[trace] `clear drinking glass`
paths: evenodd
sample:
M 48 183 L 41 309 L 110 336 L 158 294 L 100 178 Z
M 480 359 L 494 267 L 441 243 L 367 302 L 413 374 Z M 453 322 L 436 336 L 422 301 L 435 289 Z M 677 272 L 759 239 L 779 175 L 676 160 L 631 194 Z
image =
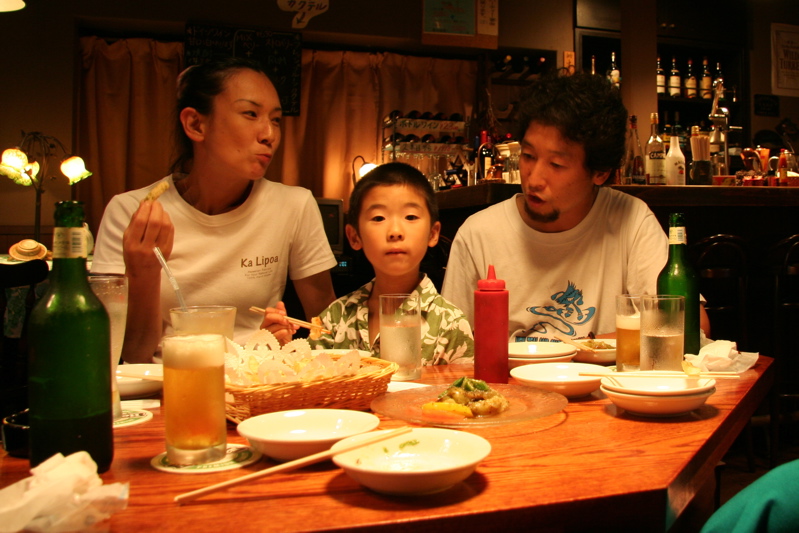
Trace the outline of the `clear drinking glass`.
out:
M 640 367 L 640 339 L 641 317 L 641 299 L 639 295 L 624 294 L 616 296 L 616 371 L 637 371 Z
M 234 331 L 236 315 L 236 307 L 230 306 L 189 306 L 185 308 L 170 308 L 170 317 L 174 334 L 184 335 L 210 333 L 220 334 L 230 339 L 234 339 Z
M 224 373 L 225 338 L 219 334 L 202 334 L 198 335 L 171 335 L 163 338 L 162 351 L 164 369 L 163 398 L 167 459 L 172 465 L 192 465 L 216 461 L 224 457 L 226 448 L 225 396 Z
M 399 370 L 393 374 L 391 379 L 397 381 L 406 381 L 420 378 L 422 361 L 421 350 L 421 320 L 419 296 L 410 294 L 385 294 L 380 296 L 380 355 L 382 359 L 395 362 L 399 365 Z
M 110 318 L 111 334 L 111 368 L 113 413 L 114 421 L 122 417 L 121 401 L 116 376 L 117 367 L 120 360 L 125 334 L 128 303 L 128 284 L 126 276 L 94 276 L 89 276 L 90 286 L 95 294 L 102 302 Z
M 642 305 L 641 322 L 641 337 L 640 370 L 667 370 L 682 371 L 682 364 L 684 353 L 685 301 L 684 296 L 666 295 L 642 295 L 641 300 Z

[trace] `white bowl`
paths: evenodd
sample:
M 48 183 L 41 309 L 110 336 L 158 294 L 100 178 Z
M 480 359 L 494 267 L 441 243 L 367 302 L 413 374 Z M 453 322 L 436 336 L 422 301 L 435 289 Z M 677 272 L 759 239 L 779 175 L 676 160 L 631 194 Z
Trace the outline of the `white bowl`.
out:
M 601 385 L 608 389 L 622 393 L 644 395 L 670 396 L 702 393 L 715 387 L 716 380 L 708 378 L 688 378 L 683 372 L 674 372 L 674 377 L 645 377 L 627 376 L 623 373 L 613 372 L 609 378 L 602 378 Z
M 508 357 L 509 369 L 514 369 L 514 368 L 526 365 L 562 362 L 568 362 L 572 360 L 576 354 L 576 350 L 570 354 L 551 357 L 537 357 L 533 358 L 529 357 Z
M 708 397 L 714 393 L 715 389 L 696 394 L 669 396 L 640 395 L 623 393 L 611 390 L 601 386 L 600 390 L 617 406 L 631 413 L 646 416 L 676 416 L 684 414 L 699 408 L 704 404 Z
M 557 341 L 551 342 L 512 342 L 508 344 L 508 351 L 509 357 L 516 358 L 530 358 L 534 359 L 543 358 L 550 358 L 569 355 L 576 353 L 577 349 L 570 345 Z
M 586 363 L 610 365 L 616 363 L 616 339 L 596 339 L 597 341 L 601 341 L 613 345 L 613 348 L 603 349 L 595 349 L 594 353 L 587 350 L 578 350 L 573 360 L 575 361 Z M 575 339 L 578 344 L 588 339 Z
M 402 435 L 334 456 L 334 463 L 344 469 L 351 478 L 374 491 L 387 494 L 402 495 L 430 494 L 444 490 L 467 478 L 491 451 L 491 444 L 482 437 L 462 431 L 437 428 L 414 428 L 411 433 Z M 374 435 L 369 433 L 342 440 L 333 446 L 333 450 Z
M 163 365 L 159 364 L 122 364 L 117 366 L 117 374 L 123 373 L 135 376 L 141 376 L 143 378 L 116 376 L 118 389 L 122 399 L 129 399 L 146 397 L 154 394 L 162 389 L 162 381 L 142 379 L 146 376 L 150 376 L 163 377 Z
M 379 418 L 372 414 L 358 411 L 331 409 L 306 409 L 275 412 L 260 415 L 247 419 L 240 423 L 237 428 L 238 433 L 249 441 L 252 446 L 262 453 L 278 461 L 288 461 L 330 449 L 333 444 L 342 439 L 370 431 L 379 425 Z
M 530 364 L 513 368 L 510 372 L 511 376 L 524 385 L 559 393 L 569 398 L 574 398 L 588 395 L 599 388 L 602 378 L 597 376 L 580 376 L 580 372 L 603 373 L 608 373 L 612 372 L 607 367 L 591 364 L 568 362 L 552 363 Z

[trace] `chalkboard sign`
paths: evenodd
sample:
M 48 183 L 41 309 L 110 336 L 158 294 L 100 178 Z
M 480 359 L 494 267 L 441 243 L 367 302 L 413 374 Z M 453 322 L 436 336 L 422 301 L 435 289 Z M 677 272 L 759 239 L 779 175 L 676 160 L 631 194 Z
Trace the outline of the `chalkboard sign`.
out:
M 185 61 L 187 66 L 202 63 L 214 57 L 225 56 L 245 57 L 260 61 L 278 91 L 284 116 L 298 116 L 300 112 L 301 64 L 302 41 L 300 33 L 278 32 L 258 29 L 190 23 L 186 25 Z

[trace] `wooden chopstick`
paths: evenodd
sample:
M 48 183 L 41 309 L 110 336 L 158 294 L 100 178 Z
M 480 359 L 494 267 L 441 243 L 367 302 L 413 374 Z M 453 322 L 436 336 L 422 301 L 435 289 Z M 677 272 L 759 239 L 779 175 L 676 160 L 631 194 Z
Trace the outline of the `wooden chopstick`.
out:
M 643 371 L 641 372 L 613 372 L 609 373 L 589 372 L 580 372 L 579 376 L 604 377 L 620 378 L 629 377 L 660 378 L 703 378 L 726 379 L 740 379 L 740 375 L 734 372 L 701 372 L 698 374 L 673 374 L 661 373 L 654 371 L 651 372 Z
M 374 436 L 341 448 L 335 451 L 329 450 L 321 452 L 272 467 L 234 479 L 208 486 L 204 488 L 179 495 L 174 498 L 174 502 L 183 503 L 192 501 L 202 496 L 233 486 L 248 482 L 258 478 L 281 472 L 285 472 L 325 460 L 335 455 L 346 452 L 411 432 L 413 427 L 407 426 Z
M 148 375 L 136 373 L 128 373 L 122 370 L 118 370 L 116 373 L 116 376 L 123 377 L 154 381 L 163 381 L 163 376 L 155 375 Z M 125 365 L 121 365 L 117 368 L 121 368 Z
M 309 322 L 290 317 L 285 317 L 288 322 L 302 326 L 310 329 L 312 328 L 317 329 L 323 333 L 332 334 L 331 331 L 320 327 Z M 254 313 L 264 314 L 266 309 L 253 306 L 248 309 Z
M 595 349 L 583 344 L 576 341 L 566 336 L 559 334 L 555 333 L 554 337 L 562 342 L 573 346 L 577 348 L 582 351 L 587 351 L 592 353 L 596 353 Z

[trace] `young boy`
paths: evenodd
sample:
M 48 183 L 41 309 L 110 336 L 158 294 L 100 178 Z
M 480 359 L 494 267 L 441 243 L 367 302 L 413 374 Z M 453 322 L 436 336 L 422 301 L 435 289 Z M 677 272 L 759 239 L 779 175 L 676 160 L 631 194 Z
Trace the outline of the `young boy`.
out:
M 388 163 L 375 168 L 357 183 L 351 195 L 346 230 L 347 237 L 354 250 L 362 250 L 374 269 L 375 278 L 360 288 L 332 303 L 320 316 L 324 328 L 333 332 L 311 342 L 314 348 L 370 350 L 379 357 L 379 295 L 391 293 L 417 293 L 420 297 L 422 319 L 422 355 L 424 365 L 473 362 L 473 338 L 470 324 L 460 310 L 438 294 L 431 280 L 419 270 L 427 248 L 437 245 L 440 231 L 440 224 L 433 190 L 424 175 L 412 166 L 402 163 Z

